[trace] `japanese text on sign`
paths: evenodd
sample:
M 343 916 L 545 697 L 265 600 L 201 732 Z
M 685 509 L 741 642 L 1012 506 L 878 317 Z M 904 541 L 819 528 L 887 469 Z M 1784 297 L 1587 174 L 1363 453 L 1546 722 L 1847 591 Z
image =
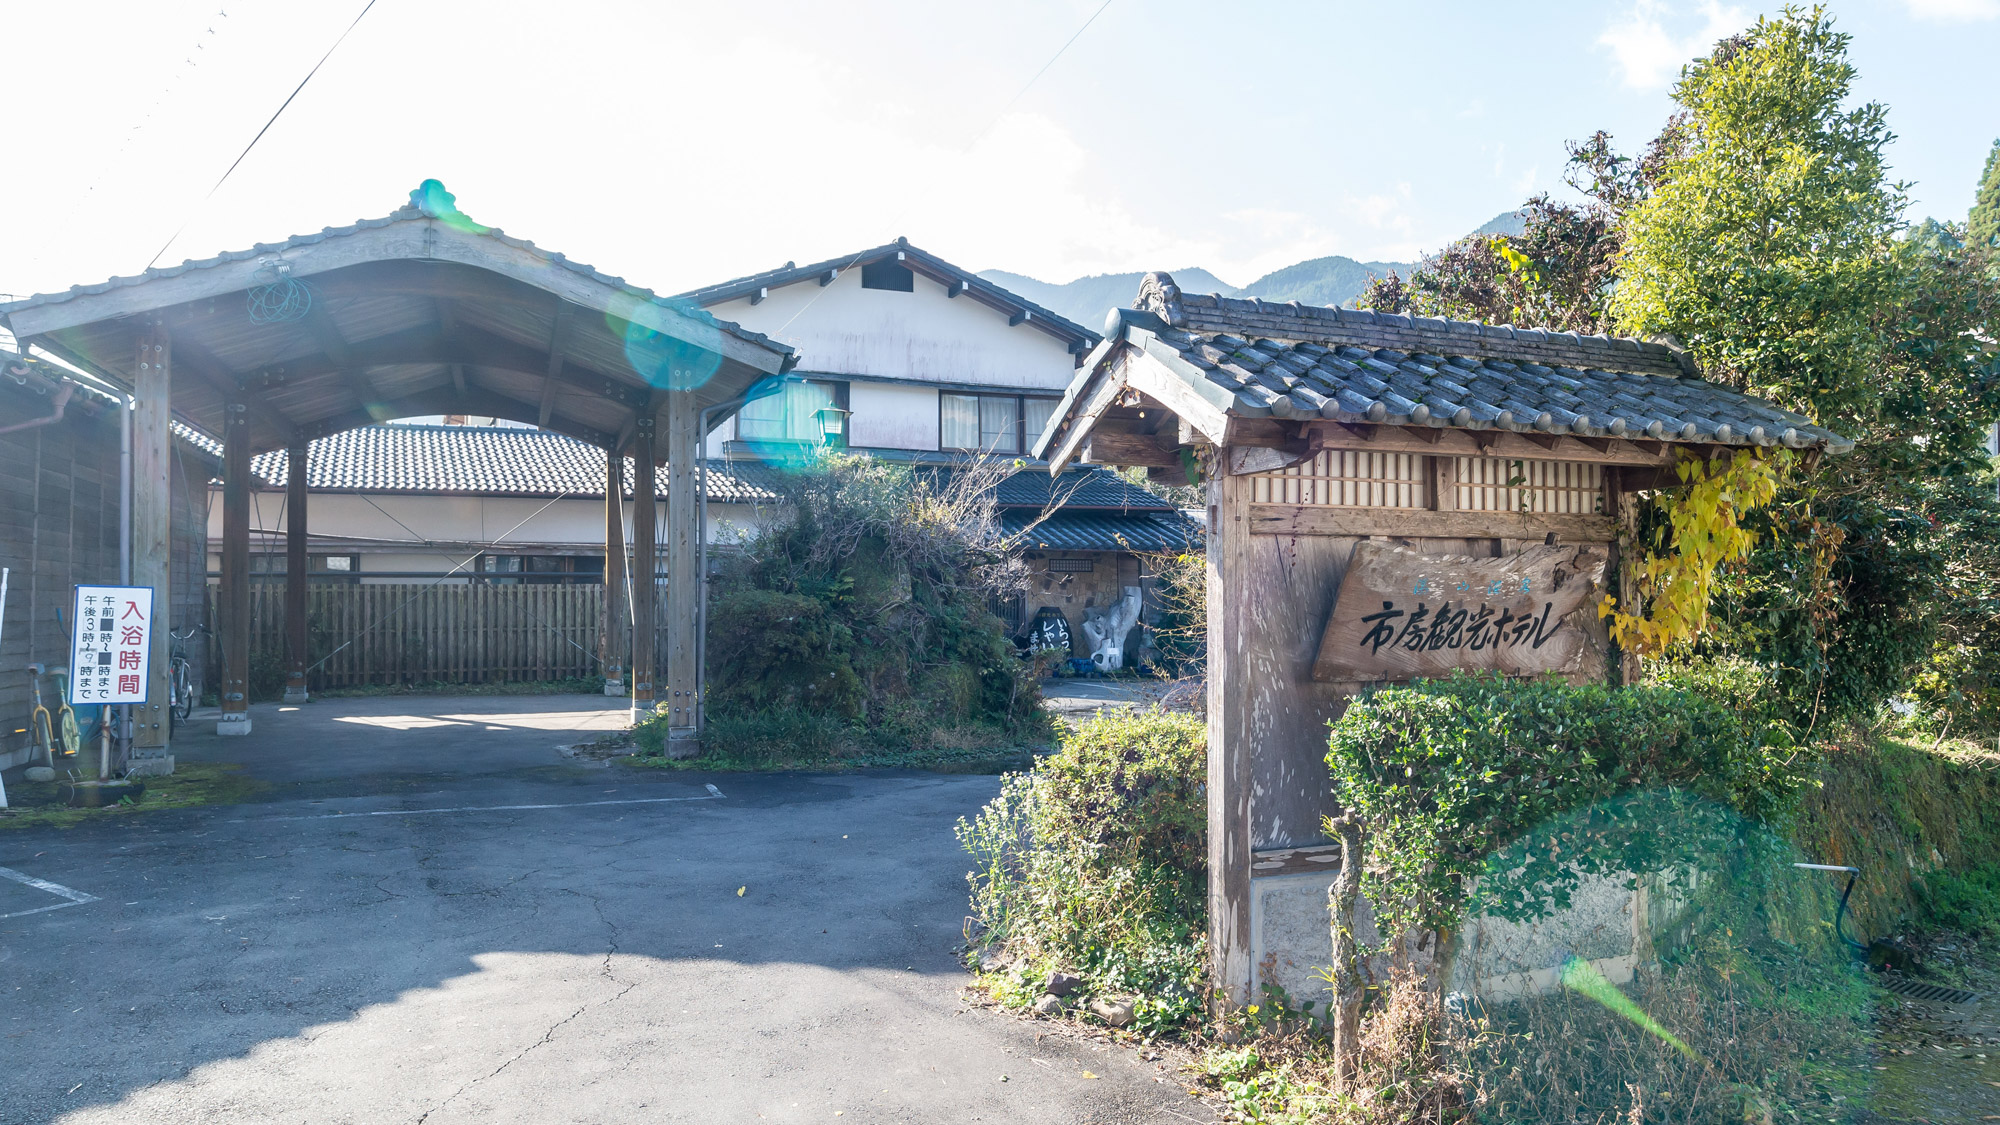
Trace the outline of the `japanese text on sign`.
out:
M 1343 579 L 1315 661 L 1314 678 L 1323 681 L 1379 681 L 1443 675 L 1457 669 L 1496 671 L 1512 675 L 1577 671 L 1591 640 L 1576 613 L 1593 603 L 1602 586 L 1608 551 L 1597 546 L 1534 546 L 1506 558 L 1432 557 L 1379 542 L 1358 543 Z
M 153 626 L 153 588 L 147 587 L 97 586 L 78 585 L 75 589 L 70 686 L 71 704 L 118 704 L 147 702 L 148 662 Z

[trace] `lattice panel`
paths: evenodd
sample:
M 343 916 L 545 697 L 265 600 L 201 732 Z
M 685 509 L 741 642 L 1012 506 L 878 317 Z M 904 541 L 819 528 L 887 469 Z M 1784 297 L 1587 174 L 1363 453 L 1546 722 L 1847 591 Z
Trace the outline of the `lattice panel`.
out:
M 1252 502 L 1295 505 L 1419 509 L 1429 506 L 1424 457 L 1416 454 L 1363 452 L 1344 450 L 1324 450 L 1309 460 L 1283 470 L 1253 475 Z
M 1574 462 L 1455 457 L 1455 506 L 1460 510 L 1592 514 L 1604 512 L 1600 465 Z

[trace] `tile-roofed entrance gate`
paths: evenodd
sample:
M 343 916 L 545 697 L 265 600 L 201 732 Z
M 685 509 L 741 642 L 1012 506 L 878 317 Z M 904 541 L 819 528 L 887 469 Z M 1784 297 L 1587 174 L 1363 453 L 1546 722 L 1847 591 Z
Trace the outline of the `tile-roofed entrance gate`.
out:
M 634 550 L 639 560 L 654 558 L 654 471 L 660 460 L 668 464 L 666 677 L 655 699 L 654 587 L 643 564 L 631 591 L 634 709 L 670 708 L 674 738 L 689 753 L 700 726 L 696 471 L 703 429 L 739 406 L 760 382 L 788 370 L 796 358 L 788 347 L 469 219 L 434 179 L 411 193 L 409 204 L 385 217 L 0 306 L 20 346 L 37 345 L 134 396 L 133 583 L 166 589 L 169 424 L 176 415 L 223 437 L 225 469 L 222 611 L 222 734 L 247 731 L 248 494 L 253 454 L 283 448 L 291 462 L 287 584 L 292 638 L 287 694 L 303 693 L 307 448 L 311 439 L 398 417 L 456 412 L 495 416 L 559 431 L 603 449 L 610 496 L 622 493 L 622 455 L 634 458 Z M 135 719 L 134 754 L 166 757 L 167 642 L 154 630 L 148 699 Z M 623 556 L 622 518 L 607 504 L 607 556 Z M 606 607 L 628 600 L 607 586 Z
M 1262 978 L 1301 1001 L 1325 995 L 1313 970 L 1331 962 L 1325 893 L 1339 854 L 1322 829 L 1333 809 L 1325 761 L 1327 725 L 1366 686 L 1463 669 L 1593 680 L 1630 671 L 1596 614 L 1607 581 L 1617 581 L 1620 605 L 1635 603 L 1629 572 L 1614 571 L 1621 532 L 1635 527 L 1634 493 L 1676 483 L 1676 461 L 1782 448 L 1842 453 L 1853 443 L 1805 418 L 1703 379 L 1683 351 L 1664 343 L 1181 293 L 1169 275 L 1147 275 L 1134 308 L 1115 310 L 1034 450 L 1057 473 L 1074 459 L 1147 468 L 1154 480 L 1207 486 L 1210 951 L 1217 996 L 1232 1007 L 1250 1003 Z

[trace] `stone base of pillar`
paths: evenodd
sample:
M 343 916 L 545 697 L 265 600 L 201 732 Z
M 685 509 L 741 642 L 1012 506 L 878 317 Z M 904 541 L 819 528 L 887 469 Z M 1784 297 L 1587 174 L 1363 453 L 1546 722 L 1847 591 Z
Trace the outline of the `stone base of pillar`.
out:
M 170 754 L 151 757 L 134 757 L 128 763 L 125 770 L 125 777 L 170 776 L 175 772 L 175 757 Z
M 664 756 L 669 759 L 684 760 L 699 757 L 702 747 L 699 738 L 691 731 L 682 732 L 670 731 L 669 736 L 665 742 L 663 750 Z
M 606 677 L 603 689 L 603 695 L 610 697 L 623 697 L 626 693 L 625 683 L 622 678 Z
M 251 733 L 252 725 L 250 717 L 246 712 L 239 714 L 224 714 L 218 720 L 216 730 L 217 736 L 243 736 Z
M 282 701 L 287 704 L 302 704 L 310 702 L 310 697 L 308 689 L 302 686 L 295 687 L 288 685 L 284 690 Z

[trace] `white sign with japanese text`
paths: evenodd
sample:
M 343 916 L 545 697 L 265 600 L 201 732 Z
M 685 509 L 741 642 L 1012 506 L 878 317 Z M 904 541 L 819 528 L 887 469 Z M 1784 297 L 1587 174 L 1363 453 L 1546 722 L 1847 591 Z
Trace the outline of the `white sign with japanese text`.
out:
M 153 588 L 139 587 L 78 585 L 75 589 L 74 625 L 71 656 L 70 697 L 71 705 L 146 703 L 149 677 L 147 664 L 153 624 Z

